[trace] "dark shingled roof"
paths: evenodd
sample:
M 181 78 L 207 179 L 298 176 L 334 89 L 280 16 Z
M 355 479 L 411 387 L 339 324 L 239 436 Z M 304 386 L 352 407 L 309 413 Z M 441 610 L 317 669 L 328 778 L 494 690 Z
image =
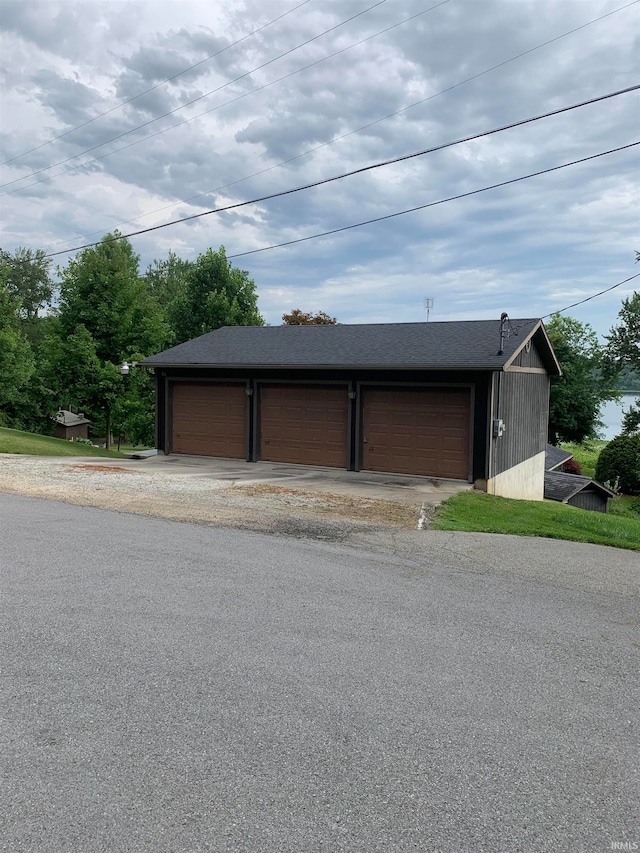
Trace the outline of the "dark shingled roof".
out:
M 588 477 L 553 471 L 546 471 L 544 479 L 544 498 L 564 502 L 565 503 L 575 495 L 587 487 L 600 493 L 605 497 L 610 498 L 615 496 L 615 493 L 600 483 Z
M 558 447 L 548 444 L 547 443 L 545 455 L 545 471 L 551 471 L 556 469 L 566 462 L 573 458 L 573 454 Z
M 266 367 L 339 368 L 478 369 L 502 369 L 532 336 L 544 362 L 551 374 L 559 373 L 557 362 L 540 321 L 536 319 L 511 320 L 511 326 L 518 331 L 505 339 L 503 355 L 498 355 L 500 343 L 500 320 L 384 324 L 252 327 L 224 327 L 145 359 L 139 363 L 144 366 L 190 366 L 243 368 Z

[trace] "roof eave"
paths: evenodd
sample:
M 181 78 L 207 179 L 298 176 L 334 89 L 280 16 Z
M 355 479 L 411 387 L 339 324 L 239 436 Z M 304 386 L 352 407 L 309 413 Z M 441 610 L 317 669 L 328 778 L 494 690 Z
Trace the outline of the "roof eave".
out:
M 146 361 L 138 363 L 140 366 L 157 369 L 170 368 L 180 368 L 222 370 L 228 369 L 239 370 L 277 369 L 288 370 L 367 370 L 394 371 L 493 371 L 503 369 L 503 365 L 494 363 L 490 364 L 427 364 L 423 365 L 407 364 L 351 364 L 345 363 L 335 364 L 327 363 L 323 364 L 277 363 L 249 363 L 155 362 Z

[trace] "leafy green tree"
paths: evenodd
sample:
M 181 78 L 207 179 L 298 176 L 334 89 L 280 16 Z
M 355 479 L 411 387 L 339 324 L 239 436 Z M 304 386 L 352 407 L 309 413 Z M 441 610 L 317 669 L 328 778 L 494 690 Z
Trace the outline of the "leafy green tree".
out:
M 640 495 L 640 435 L 622 434 L 611 440 L 603 449 L 599 455 L 595 473 L 596 479 L 603 483 L 607 483 L 618 492 L 628 495 Z
M 17 414 L 20 406 L 24 403 L 26 394 L 25 390 L 35 371 L 35 362 L 30 344 L 22 330 L 19 316 L 20 308 L 19 300 L 11 294 L 4 271 L 0 275 L 0 420 L 10 426 L 22 427 Z
M 124 360 L 132 360 L 134 354 L 149 355 L 161 349 L 167 338 L 168 330 L 147 283 L 138 273 L 138 258 L 128 241 L 117 233 L 105 236 L 99 245 L 82 251 L 61 272 L 59 312 L 49 345 L 51 378 L 63 400 L 72 400 L 86 411 L 89 417 L 102 423 L 109 443 L 112 429 L 112 414 L 120 395 L 124 393 L 124 384 L 119 367 Z
M 186 281 L 169 305 L 167 315 L 176 344 L 228 325 L 237 326 L 263 325 L 264 321 L 258 310 L 255 284 L 246 272 L 234 267 L 227 259 L 224 246 L 217 251 L 210 249 L 200 255 L 186 272 Z
M 581 442 L 588 438 L 596 438 L 598 428 L 602 425 L 598 415 L 603 401 L 616 398 L 617 369 L 606 356 L 606 351 L 599 343 L 595 332 L 589 324 L 584 324 L 573 318 L 554 314 L 547 326 L 548 334 L 563 372 L 562 376 L 552 378 L 550 396 L 549 441 L 554 444 L 564 441 L 571 442 Z
M 636 376 L 640 375 L 640 292 L 634 291 L 633 295 L 623 300 L 621 309 L 618 315 L 618 324 L 611 329 L 607 337 L 609 358 L 622 370 L 634 372 Z M 624 415 L 622 426 L 622 432 L 626 434 L 633 434 L 640 431 L 640 399 L 637 400 Z
M 166 307 L 186 289 L 189 272 L 193 266 L 192 262 L 183 259 L 171 250 L 166 259 L 156 259 L 149 266 L 145 275 L 151 294 L 161 307 Z
M 618 317 L 618 325 L 611 328 L 610 333 L 606 336 L 608 343 L 609 355 L 621 366 L 627 366 L 637 373 L 640 373 L 640 292 L 635 291 L 631 297 L 624 299 Z
M 0 248 L 0 265 L 5 270 L 6 280 L 10 295 L 19 301 L 19 313 L 22 318 L 30 322 L 36 319 L 45 307 L 50 306 L 53 296 L 54 287 L 50 275 L 51 260 L 46 258 L 43 250 L 33 250 L 20 247 L 12 254 Z
M 123 378 L 123 387 L 116 400 L 113 411 L 113 426 L 114 434 L 118 440 L 118 448 L 124 437 L 134 445 L 142 445 L 153 446 L 155 434 L 155 378 L 144 370 L 135 368 L 130 371 L 129 375 Z M 132 361 L 141 360 L 146 354 L 138 353 L 133 355 Z
M 294 309 L 289 313 L 282 314 L 283 325 L 332 325 L 337 324 L 337 319 L 329 315 L 323 311 L 319 311 L 314 314 L 307 312 L 302 312 L 301 309 Z
M 640 401 L 636 400 L 636 404 L 631 404 L 628 410 L 624 411 L 621 429 L 622 434 L 636 434 L 640 433 Z

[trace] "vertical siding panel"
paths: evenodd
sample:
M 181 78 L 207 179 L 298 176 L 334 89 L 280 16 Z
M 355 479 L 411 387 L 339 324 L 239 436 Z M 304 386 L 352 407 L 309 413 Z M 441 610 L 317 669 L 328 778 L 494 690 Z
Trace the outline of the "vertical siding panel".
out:
M 501 439 L 495 439 L 495 474 L 501 473 L 545 450 L 547 439 L 548 415 L 548 405 L 550 381 L 549 376 L 544 374 L 511 373 L 507 371 L 500 376 L 502 381 L 499 417 L 504 421 L 505 431 Z

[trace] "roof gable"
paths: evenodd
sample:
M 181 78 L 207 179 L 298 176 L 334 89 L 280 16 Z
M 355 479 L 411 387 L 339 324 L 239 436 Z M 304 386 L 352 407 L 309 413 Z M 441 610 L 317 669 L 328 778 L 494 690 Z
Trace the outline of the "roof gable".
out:
M 588 477 L 555 471 L 546 471 L 544 477 L 544 498 L 555 500 L 565 503 L 577 494 L 587 488 L 598 493 L 607 498 L 615 497 L 615 493 L 602 484 Z
M 518 331 L 505 339 L 503 352 L 498 354 L 500 346 L 500 320 L 345 325 L 250 327 L 223 327 L 139 362 L 144 366 L 192 366 L 241 368 L 266 367 L 416 369 L 468 369 L 499 370 L 504 368 L 514 356 L 543 325 L 536 319 L 512 320 L 512 326 Z M 557 362 L 549 345 L 552 360 L 547 360 L 552 371 Z

